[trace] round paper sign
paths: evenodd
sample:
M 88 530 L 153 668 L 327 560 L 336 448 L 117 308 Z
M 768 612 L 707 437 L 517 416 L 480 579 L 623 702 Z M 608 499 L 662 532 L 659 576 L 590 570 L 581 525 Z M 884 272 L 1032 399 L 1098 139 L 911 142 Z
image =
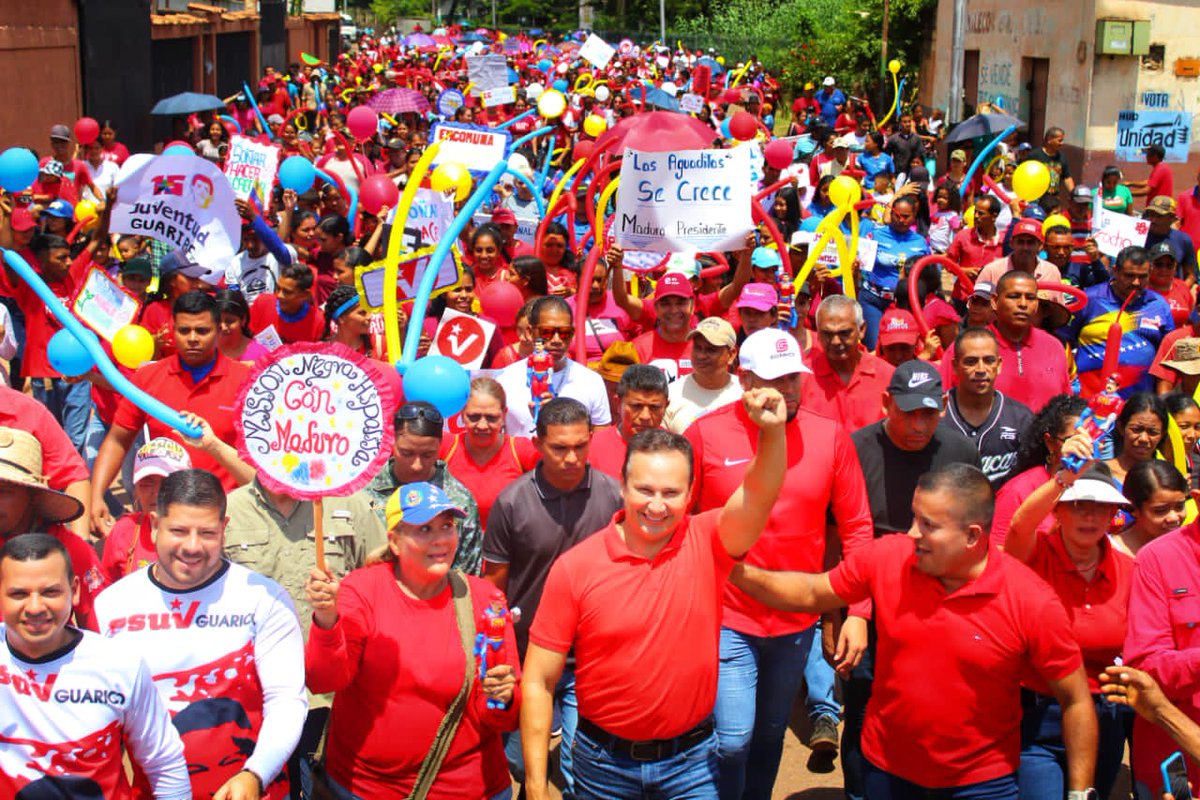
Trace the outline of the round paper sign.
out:
M 436 104 L 438 113 L 445 118 L 452 118 L 457 110 L 465 104 L 465 98 L 462 92 L 456 89 L 450 88 L 445 90 L 438 96 Z
M 392 405 L 391 389 L 366 359 L 343 345 L 302 343 L 278 348 L 257 369 L 240 391 L 237 425 L 239 454 L 258 470 L 258 478 L 268 489 L 302 499 L 349 495 L 369 482 L 388 459 L 393 441 L 391 420 L 384 410 Z

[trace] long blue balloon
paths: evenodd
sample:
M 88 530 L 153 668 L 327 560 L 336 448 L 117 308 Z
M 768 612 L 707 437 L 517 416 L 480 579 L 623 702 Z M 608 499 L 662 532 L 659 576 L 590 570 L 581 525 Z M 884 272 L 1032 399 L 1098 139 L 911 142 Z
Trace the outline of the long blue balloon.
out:
M 262 126 L 262 133 L 270 139 L 274 139 L 270 128 L 258 105 L 254 96 L 250 90 L 247 82 L 243 81 L 244 92 L 248 101 L 255 113 Z
M 177 412 L 142 390 L 129 381 L 109 359 L 95 334 L 87 328 L 68 310 L 23 257 L 13 250 L 3 250 L 4 260 L 35 292 L 54 316 L 84 347 L 94 360 L 98 369 L 116 391 L 124 396 L 149 415 L 190 437 L 199 438 L 204 434 L 200 428 L 189 423 Z
M 358 194 L 354 187 L 343 181 L 346 190 L 349 194 L 350 205 L 348 218 L 352 227 L 353 227 L 357 218 L 358 198 Z M 338 187 L 338 183 L 330 176 L 322 170 L 314 167 L 314 172 L 325 181 L 336 188 Z M 353 153 L 350 157 L 353 158 Z
M 531 108 L 517 116 L 495 127 L 498 129 L 505 129 L 517 122 L 530 116 L 537 113 L 538 109 L 535 107 Z
M 1016 130 L 1018 126 L 1014 124 L 1007 127 L 984 148 L 978 154 L 964 176 L 958 187 L 959 192 L 961 197 L 965 191 L 965 187 L 969 186 L 974 173 L 989 154 L 993 150 L 997 147 L 999 143 Z
M 552 125 L 537 129 L 512 143 L 509 149 L 510 154 L 516 151 L 522 145 L 555 129 Z
M 239 134 L 243 132 L 240 124 L 236 119 L 231 116 L 227 115 L 219 115 L 220 120 L 228 122 L 234 126 Z
M 461 210 L 441 237 L 423 273 L 414 298 L 413 312 L 408 324 L 401 359 L 397 365 L 398 370 L 402 375 L 415 360 L 427 307 L 441 264 L 450 254 L 450 250 L 473 215 L 491 193 L 493 188 L 507 168 L 507 160 L 500 160 L 483 179 L 472 196 L 468 199 Z

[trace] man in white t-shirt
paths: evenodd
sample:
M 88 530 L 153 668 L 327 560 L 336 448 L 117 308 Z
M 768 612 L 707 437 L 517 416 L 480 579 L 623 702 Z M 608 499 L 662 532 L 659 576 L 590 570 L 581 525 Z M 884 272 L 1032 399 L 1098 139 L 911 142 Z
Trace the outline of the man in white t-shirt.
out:
M 710 317 L 703 320 L 689 334 L 692 344 L 692 362 L 693 372 L 669 385 L 669 403 L 663 422 L 663 427 L 681 435 L 699 416 L 742 398 L 742 390 L 729 369 L 737 355 L 736 333 L 729 322 L 719 317 Z
M 115 162 L 105 159 L 102 143 L 98 139 L 85 147 L 86 164 L 88 172 L 91 177 L 92 186 L 84 187 L 81 199 L 87 200 L 102 206 L 106 201 L 106 193 L 108 189 L 116 184 L 119 168 Z

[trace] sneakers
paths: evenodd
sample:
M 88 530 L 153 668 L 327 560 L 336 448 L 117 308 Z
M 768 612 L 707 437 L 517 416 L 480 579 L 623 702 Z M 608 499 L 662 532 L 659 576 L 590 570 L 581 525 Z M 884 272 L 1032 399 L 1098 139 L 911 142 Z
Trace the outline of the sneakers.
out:
M 839 736 L 837 728 L 837 720 L 829 716 L 820 716 L 812 723 L 812 730 L 809 740 L 809 747 L 814 751 L 837 752 L 839 744 Z

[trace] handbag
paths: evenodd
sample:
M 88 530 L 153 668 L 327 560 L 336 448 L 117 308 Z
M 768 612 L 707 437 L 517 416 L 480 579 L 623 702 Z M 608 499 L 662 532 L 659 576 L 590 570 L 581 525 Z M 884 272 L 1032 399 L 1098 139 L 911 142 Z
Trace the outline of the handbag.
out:
M 475 615 L 468 582 L 462 572 L 455 570 L 449 573 L 455 615 L 465 659 L 465 675 L 460 689 L 439 726 L 433 742 L 418 771 L 414 787 L 407 800 L 425 800 L 456 734 L 469 698 L 476 670 L 474 643 L 476 635 Z M 330 784 L 324 763 L 324 751 L 329 725 L 328 720 L 315 753 L 308 757 L 312 788 L 307 800 L 344 800 L 345 795 L 338 794 Z

